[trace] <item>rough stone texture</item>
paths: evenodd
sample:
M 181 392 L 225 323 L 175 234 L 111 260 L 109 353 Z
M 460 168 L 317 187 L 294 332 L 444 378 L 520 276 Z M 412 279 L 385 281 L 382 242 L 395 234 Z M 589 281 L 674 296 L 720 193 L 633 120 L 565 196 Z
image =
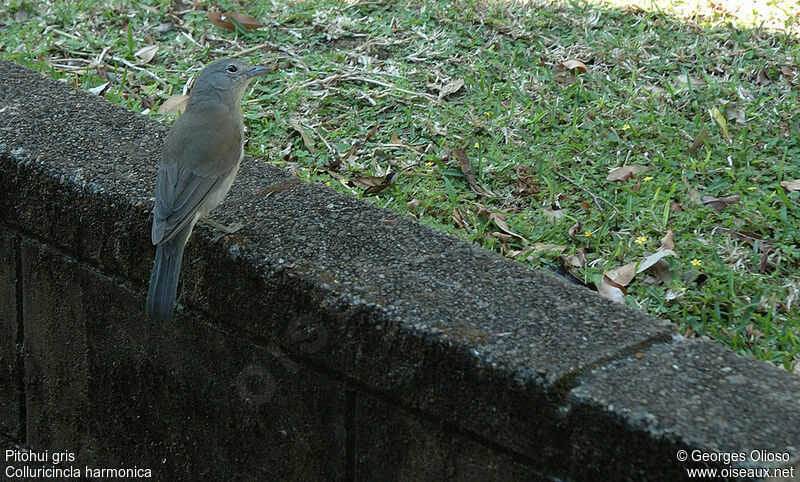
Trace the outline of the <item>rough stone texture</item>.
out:
M 0 230 L 0 434 L 4 433 L 12 437 L 20 439 L 23 433 L 21 422 L 23 418 L 21 373 L 20 359 L 17 344 L 20 338 L 17 308 L 17 242 L 16 238 Z
M 23 245 L 25 314 L 28 445 L 42 449 L 74 452 L 78 463 L 94 467 L 149 467 L 158 480 L 258 480 L 261 476 L 277 480 L 342 479 L 345 475 L 346 396 L 342 387 L 294 362 L 275 347 L 259 346 L 180 316 L 172 325 L 156 326 L 149 323 L 139 309 L 144 297 L 119 286 L 111 279 L 36 244 Z
M 656 480 L 683 474 L 674 452 L 683 447 L 712 450 L 724 435 L 729 446 L 752 447 L 754 424 L 730 432 L 709 424 L 706 435 L 671 421 L 670 407 L 686 407 L 686 418 L 704 417 L 707 408 L 684 391 L 671 391 L 651 413 L 665 424 L 643 425 L 628 416 L 625 393 L 636 391 L 627 357 L 677 350 L 671 325 L 604 300 L 596 294 L 320 186 L 301 183 L 262 161 L 247 158 L 228 198 L 213 216 L 222 223 L 242 222 L 245 228 L 215 242 L 212 230 L 200 226 L 187 247 L 179 290 L 180 316 L 173 323 L 155 326 L 145 318 L 143 306 L 154 250 L 148 239 L 156 161 L 166 127 L 2 60 L 0 63 L 0 226 L 26 240 L 18 261 L 24 272 L 25 367 L 28 444 L 66 448 L 99 463 L 157 464 L 165 473 L 246 479 L 267 462 L 282 476 L 352 478 L 357 471 L 392 474 L 392 466 L 379 467 L 392 446 L 377 439 L 405 440 L 409 449 L 390 458 L 399 473 L 460 474 L 587 479 Z M 785 427 L 779 414 L 797 407 L 786 397 L 763 401 L 774 415 L 760 418 L 772 446 L 798 446 L 799 425 Z M 790 373 L 740 358 L 739 374 L 760 366 L 754 387 L 793 386 Z M 698 360 L 686 383 L 699 383 L 716 373 L 716 365 Z M 668 383 L 665 372 L 636 374 L 654 387 Z M 721 394 L 733 391 L 736 379 L 724 378 L 717 388 Z M 380 426 L 380 412 L 398 428 Z M 489 467 L 471 466 L 469 460 L 484 461 Z
M 647 475 L 648 464 L 653 470 L 663 470 L 679 449 L 698 450 L 708 453 L 745 453 L 745 460 L 732 463 L 732 467 L 795 467 L 794 474 L 800 481 L 800 378 L 785 375 L 772 365 L 741 357 L 706 340 L 686 340 L 676 336 L 676 342 L 666 345 L 655 345 L 640 355 L 625 357 L 591 371 L 577 380 L 577 387 L 570 394 L 569 403 L 577 409 L 572 415 L 576 426 L 586 427 L 586 432 L 578 433 L 571 443 L 584 458 L 572 475 L 580 478 L 606 473 L 607 467 L 636 464 Z M 602 433 L 610 440 L 629 440 L 631 428 L 669 448 L 655 452 L 650 445 L 643 452 L 647 465 L 641 463 L 634 451 L 612 455 L 597 450 L 596 440 Z M 764 462 L 759 451 L 782 455 L 786 460 Z M 677 468 L 672 474 L 676 479 L 685 474 Z M 703 464 L 686 464 L 691 467 Z

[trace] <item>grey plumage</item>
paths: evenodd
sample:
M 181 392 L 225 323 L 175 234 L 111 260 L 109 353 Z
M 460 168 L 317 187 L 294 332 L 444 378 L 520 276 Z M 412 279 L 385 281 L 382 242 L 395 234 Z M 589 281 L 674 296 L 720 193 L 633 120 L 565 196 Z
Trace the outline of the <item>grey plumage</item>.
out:
M 172 318 L 175 305 L 180 268 L 185 246 L 197 221 L 204 217 L 224 199 L 238 171 L 243 148 L 243 125 L 241 113 L 241 101 L 245 89 L 253 77 L 270 71 L 265 67 L 253 67 L 239 60 L 227 59 L 212 63 L 201 72 L 190 95 L 185 113 L 178 118 L 166 138 L 157 177 L 154 214 L 151 236 L 152 241 L 157 247 L 147 301 L 147 311 L 151 318 L 158 321 L 166 321 Z

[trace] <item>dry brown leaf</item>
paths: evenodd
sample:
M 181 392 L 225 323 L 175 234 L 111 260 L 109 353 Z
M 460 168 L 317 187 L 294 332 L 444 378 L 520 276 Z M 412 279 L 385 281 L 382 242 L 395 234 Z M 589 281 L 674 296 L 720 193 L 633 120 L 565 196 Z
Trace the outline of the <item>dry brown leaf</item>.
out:
M 490 233 L 489 232 L 489 236 L 495 238 L 499 240 L 504 244 L 507 244 L 511 237 L 513 237 L 509 234 L 495 231 Z
M 368 187 L 364 190 L 363 194 L 366 195 L 376 194 L 384 190 L 393 184 L 397 176 L 398 172 L 390 172 L 385 176 L 358 177 L 353 181 L 356 185 Z
M 641 173 L 649 170 L 649 167 L 636 165 L 625 165 L 611 170 L 606 178 L 609 181 L 624 182 L 633 177 Z
M 228 12 L 224 13 L 216 12 L 208 12 L 207 15 L 208 20 L 214 25 L 221 28 L 232 31 L 237 29 L 231 19 L 239 23 L 244 28 L 248 30 L 255 29 L 264 26 L 251 16 L 236 12 Z
M 188 102 L 189 96 L 181 94 L 175 94 L 170 97 L 163 102 L 157 111 L 158 114 L 177 113 L 182 113 L 185 109 Z
M 789 191 L 800 191 L 800 179 L 795 179 L 797 180 L 786 181 L 782 181 L 780 184 L 783 188 Z
M 136 51 L 134 55 L 138 58 L 144 63 L 149 63 L 154 57 L 158 49 L 158 45 L 152 45 L 143 47 Z
M 531 166 L 523 165 L 515 167 L 515 171 L 518 177 L 517 182 L 516 180 L 518 194 L 526 196 L 536 194 L 541 191 L 541 186 L 536 181 L 537 177 L 534 173 L 534 168 Z
M 683 209 L 681 204 L 677 202 L 673 201 L 670 205 L 669 210 L 674 213 L 678 213 L 682 212 Z
M 753 247 L 757 244 L 765 249 L 771 249 L 772 243 L 769 241 L 763 240 L 763 238 L 760 234 L 750 231 L 737 231 L 718 226 L 712 229 L 711 234 L 721 233 L 726 234 L 746 242 L 748 244 Z
M 694 154 L 699 148 L 708 143 L 707 130 L 706 126 L 703 126 L 700 132 L 694 140 L 693 144 L 689 147 L 689 154 Z
M 632 262 L 609 271 L 605 275 L 619 285 L 623 287 L 629 284 L 635 276 L 637 272 L 636 270 L 637 262 Z
M 587 73 L 588 69 L 584 63 L 579 60 L 565 60 L 557 65 L 567 71 L 571 71 L 577 69 L 579 73 Z
M 580 222 L 577 222 L 570 227 L 568 231 L 568 236 L 571 238 L 575 238 L 577 234 L 581 231 L 581 227 L 582 227 Z
M 460 79 L 456 79 L 440 87 L 439 92 L 438 99 L 441 100 L 448 96 L 453 94 L 459 91 L 464 85 L 464 80 Z
M 646 270 L 651 276 L 655 281 L 648 284 L 658 284 L 663 283 L 667 284 L 671 282 L 672 278 L 668 263 L 663 259 L 659 259 L 656 263 Z
M 753 337 L 758 338 L 762 338 L 766 335 L 761 331 L 757 329 L 756 329 L 752 323 L 751 323 L 746 326 L 747 331 L 747 335 Z
M 574 268 L 585 268 L 586 264 L 585 252 L 583 248 L 579 248 L 577 252 L 572 255 L 562 256 L 562 261 L 567 269 Z
M 403 143 L 399 136 L 398 132 L 393 132 L 390 137 L 390 140 L 392 144 L 400 145 Z
M 289 122 L 290 126 L 297 132 L 299 133 L 307 150 L 311 153 L 315 153 L 316 148 L 312 139 L 305 130 L 296 119 L 290 119 Z
M 556 210 L 545 208 L 541 210 L 549 222 L 554 223 L 561 219 L 563 219 L 566 213 L 566 209 L 558 209 Z
M 740 199 L 740 194 L 735 194 L 729 196 L 719 197 L 711 195 L 703 195 L 700 199 L 701 203 L 706 206 L 712 208 L 716 212 L 720 212 L 730 205 L 737 203 Z
M 470 162 L 464 150 L 456 147 L 453 152 L 460 165 L 460 169 L 468 183 L 471 190 L 479 196 L 486 196 L 486 194 L 482 188 L 478 185 L 474 176 Z
M 625 294 L 624 287 L 616 283 L 607 276 L 604 276 L 600 283 L 596 283 L 597 290 L 600 295 L 612 301 L 624 304 L 624 296 Z
M 757 74 L 756 83 L 763 86 L 767 86 L 768 85 L 772 82 L 770 78 L 766 69 L 767 68 L 763 68 L 759 70 Z
M 660 247 L 659 249 L 664 250 L 674 250 L 674 231 L 668 230 L 667 232 L 661 240 Z
M 788 66 L 781 66 L 779 69 L 780 72 L 784 77 L 791 78 L 794 76 L 794 72 L 792 68 Z
M 463 216 L 459 210 L 457 209 L 459 208 L 454 208 L 452 215 L 452 217 L 453 221 L 456 226 L 457 227 L 462 229 L 466 228 L 466 224 L 464 221 Z
M 510 230 L 504 219 L 503 215 L 496 213 L 491 213 L 489 217 L 497 226 L 500 230 L 509 235 L 518 238 L 524 242 L 528 241 L 522 236 L 517 234 Z
M 374 136 L 374 135 L 377 131 L 379 126 L 380 125 L 376 123 L 366 135 L 364 137 L 362 141 L 366 143 L 370 138 Z

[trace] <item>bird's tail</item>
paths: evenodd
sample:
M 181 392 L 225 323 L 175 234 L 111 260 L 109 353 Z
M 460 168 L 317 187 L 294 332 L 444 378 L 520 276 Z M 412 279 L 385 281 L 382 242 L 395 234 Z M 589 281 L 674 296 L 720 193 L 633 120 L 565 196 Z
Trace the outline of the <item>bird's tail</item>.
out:
M 192 226 L 188 225 L 184 229 L 169 240 L 158 245 L 151 276 L 146 308 L 149 316 L 155 321 L 168 321 L 172 318 L 175 306 L 178 282 L 185 245 L 192 230 Z

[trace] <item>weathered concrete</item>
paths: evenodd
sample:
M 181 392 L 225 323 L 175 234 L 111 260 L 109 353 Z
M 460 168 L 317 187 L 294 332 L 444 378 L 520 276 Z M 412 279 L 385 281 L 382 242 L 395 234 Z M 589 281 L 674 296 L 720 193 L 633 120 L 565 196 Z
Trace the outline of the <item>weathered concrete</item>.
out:
M 595 294 L 319 186 L 303 184 L 263 162 L 247 158 L 229 196 L 214 216 L 222 222 L 243 222 L 245 229 L 214 243 L 212 230 L 200 226 L 187 248 L 179 296 L 183 315 L 170 325 L 153 325 L 142 311 L 154 250 L 149 241 L 149 218 L 158 152 L 165 127 L 5 61 L 0 66 L 0 230 L 20 241 L 17 252 L 3 246 L 1 273 L 22 271 L 22 304 L 27 442 L 32 447 L 72 450 L 88 463 L 147 465 L 163 474 L 255 479 L 254 467 L 266 468 L 265 478 L 368 478 L 394 474 L 488 478 L 659 479 L 683 474 L 674 453 L 684 447 L 708 451 L 723 447 L 785 448 L 796 459 L 800 445 L 800 424 L 785 426 L 786 414 L 800 412 L 800 402 L 790 397 L 719 399 L 736 393 L 735 378 L 718 380 L 714 397 L 695 397 L 705 392 L 671 390 L 648 410 L 655 423 L 637 423 L 634 395 L 673 382 L 668 371 L 641 368 L 664 352 L 685 358 L 715 350 L 708 342 L 681 344 L 673 340 L 670 324 L 607 302 Z M 741 363 L 731 368 L 760 375 L 752 387 L 794 389 L 797 380 L 782 370 L 724 352 Z M 673 422 L 676 405 L 692 421 L 708 412 L 708 399 L 764 414 L 743 425 L 735 412 L 714 410 L 716 421 L 704 430 Z M 698 384 L 717 373 L 714 361 L 697 362 L 682 382 Z M 759 424 L 764 424 L 763 441 L 753 438 Z M 394 442 L 405 444 L 405 451 L 390 453 Z
M 21 440 L 24 430 L 22 423 L 24 417 L 22 399 L 22 371 L 20 353 L 17 344 L 21 339 L 17 308 L 17 239 L 5 233 L 0 232 L 0 244 L 2 248 L 0 252 L 0 407 L 0 431 Z

